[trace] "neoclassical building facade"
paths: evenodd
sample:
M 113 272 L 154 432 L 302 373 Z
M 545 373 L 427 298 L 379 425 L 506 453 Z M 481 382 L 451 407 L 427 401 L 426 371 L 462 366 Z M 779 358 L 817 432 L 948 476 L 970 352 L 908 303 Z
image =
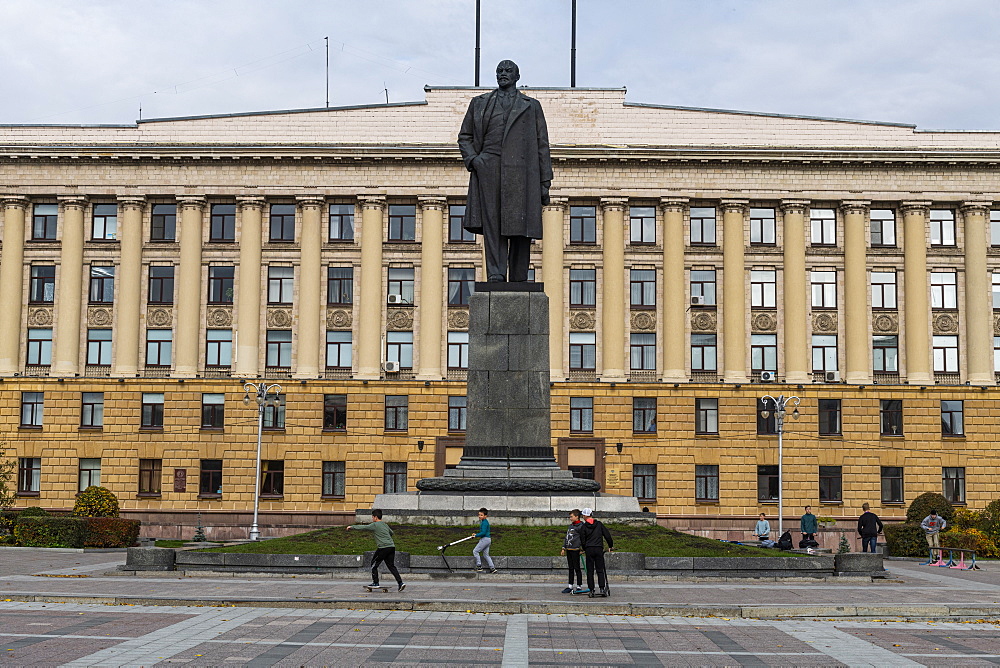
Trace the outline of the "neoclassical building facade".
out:
M 116 492 L 126 513 L 146 520 L 151 534 L 186 536 L 199 514 L 218 537 L 242 535 L 253 503 L 258 410 L 243 403 L 245 382 L 279 384 L 281 393 L 263 407 L 261 509 L 265 532 L 342 522 L 382 491 L 415 490 L 414 483 L 458 462 L 464 437 L 464 369 L 468 361 L 468 296 L 482 276 L 482 246 L 461 228 L 467 179 L 454 139 L 473 88 L 427 88 L 425 102 L 141 121 L 127 126 L 0 126 L 0 438 L 6 456 L 16 458 L 18 505 L 67 509 L 80 489 L 97 482 Z M 922 131 L 906 125 L 633 104 L 620 89 L 530 89 L 546 109 L 555 171 L 551 202 L 543 211 L 544 239 L 534 245 L 532 271 L 549 295 L 553 438 L 561 465 L 602 482 L 607 492 L 636 495 L 666 523 L 695 531 L 740 526 L 759 512 L 774 513 L 779 479 L 775 420 L 760 415 L 764 395 L 797 396 L 800 419 L 785 421 L 782 484 L 788 518 L 810 503 L 824 516 L 853 518 L 866 500 L 884 517 L 902 516 L 906 504 L 922 491 L 940 491 L 956 502 L 980 508 L 996 497 L 1000 276 L 1000 133 Z

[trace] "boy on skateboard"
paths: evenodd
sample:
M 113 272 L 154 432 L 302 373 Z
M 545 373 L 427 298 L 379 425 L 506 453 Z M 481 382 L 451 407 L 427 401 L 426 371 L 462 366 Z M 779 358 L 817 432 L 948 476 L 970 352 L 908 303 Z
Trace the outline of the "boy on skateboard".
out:
M 389 570 L 395 578 L 400 592 L 404 590 L 406 586 L 403 582 L 394 563 L 396 549 L 393 537 L 393 530 L 382 520 L 383 512 L 379 509 L 372 509 L 372 523 L 366 524 L 346 526 L 346 530 L 368 531 L 373 533 L 377 548 L 372 558 L 372 583 L 366 588 L 380 588 L 378 566 L 384 561 Z
M 490 572 L 494 574 L 499 573 L 495 567 L 489 552 L 491 542 L 490 524 L 487 518 L 489 511 L 485 508 L 480 508 L 478 512 L 478 517 L 480 521 L 480 528 L 478 532 L 471 537 L 480 538 L 473 552 L 476 563 L 476 571 L 478 572 L 483 570 L 481 559 L 481 554 L 485 559 Z

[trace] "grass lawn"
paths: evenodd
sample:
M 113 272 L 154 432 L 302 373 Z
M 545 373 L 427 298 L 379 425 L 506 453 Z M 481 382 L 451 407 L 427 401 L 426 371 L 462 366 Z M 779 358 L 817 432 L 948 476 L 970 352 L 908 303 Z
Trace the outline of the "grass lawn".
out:
M 790 555 L 772 550 L 741 546 L 682 533 L 658 526 L 630 526 L 609 524 L 608 528 L 613 535 L 616 551 L 644 553 L 648 556 L 708 557 L 719 556 L 743 556 L 752 557 Z M 374 549 L 374 540 L 368 532 L 346 531 L 342 526 L 280 538 L 219 548 L 210 548 L 202 551 L 215 552 L 276 554 L 357 554 Z M 493 525 L 492 530 L 493 543 L 490 554 L 517 556 L 558 556 L 566 531 L 563 527 L 518 527 Z M 397 550 L 420 555 L 438 554 L 437 547 L 474 533 L 473 526 L 425 526 L 392 524 Z M 447 555 L 470 554 L 475 542 L 471 540 L 448 549 Z
M 178 548 L 183 546 L 186 541 L 182 540 L 155 540 L 155 547 L 168 548 Z

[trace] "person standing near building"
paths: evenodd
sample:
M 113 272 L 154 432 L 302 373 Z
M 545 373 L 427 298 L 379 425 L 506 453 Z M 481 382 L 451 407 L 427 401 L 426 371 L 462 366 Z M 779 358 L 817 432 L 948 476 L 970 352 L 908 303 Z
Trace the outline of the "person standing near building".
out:
M 471 537 L 480 538 L 473 551 L 473 555 L 476 562 L 476 571 L 480 573 L 483 569 L 481 556 L 485 558 L 490 573 L 498 573 L 490 556 L 491 536 L 490 524 L 487 518 L 489 511 L 485 508 L 480 508 L 478 512 L 478 517 L 480 521 L 480 527 L 478 532 Z
M 766 518 L 765 513 L 760 513 L 759 518 L 755 525 L 753 532 L 760 541 L 769 540 L 771 528 L 769 522 Z
M 871 512 L 869 503 L 865 502 L 862 507 L 863 512 L 858 521 L 858 532 L 861 537 L 862 547 L 862 552 L 870 552 L 874 554 L 876 550 L 876 545 L 877 535 L 883 531 L 883 524 L 880 519 L 875 513 Z
M 940 558 L 940 532 L 946 528 L 947 524 L 946 520 L 938 515 L 936 510 L 931 510 L 930 514 L 921 521 L 921 527 L 924 529 L 928 545 L 931 550 L 931 559 L 934 555 L 934 549 L 938 547 L 938 554 Z
M 801 530 L 803 540 L 815 540 L 815 536 L 818 531 L 818 524 L 816 516 L 811 511 L 811 506 L 806 506 L 804 509 L 804 513 L 800 519 L 800 532 Z
M 578 508 L 569 513 L 570 522 L 561 552 L 566 556 L 568 569 L 568 586 L 561 592 L 575 594 L 589 593 L 589 590 L 583 590 L 583 579 L 580 560 L 582 549 L 582 539 L 581 534 L 583 526 L 581 519 L 581 512 Z
M 382 520 L 383 514 L 380 509 L 372 509 L 372 523 L 346 526 L 346 530 L 367 531 L 373 533 L 376 544 L 376 549 L 372 559 L 372 582 L 368 587 L 379 587 L 379 565 L 384 562 L 397 583 L 398 591 L 402 591 L 406 588 L 394 563 L 396 549 L 393 537 L 394 533 L 387 523 Z
M 587 562 L 587 580 L 589 591 L 589 597 L 602 596 L 606 597 L 610 596 L 610 589 L 608 584 L 604 554 L 604 545 L 606 541 L 608 552 L 613 551 L 613 539 L 610 533 L 603 523 L 593 518 L 593 510 L 585 507 L 581 512 L 584 520 L 581 535 L 581 539 Z M 595 589 L 595 571 L 597 578 L 597 584 L 600 589 Z

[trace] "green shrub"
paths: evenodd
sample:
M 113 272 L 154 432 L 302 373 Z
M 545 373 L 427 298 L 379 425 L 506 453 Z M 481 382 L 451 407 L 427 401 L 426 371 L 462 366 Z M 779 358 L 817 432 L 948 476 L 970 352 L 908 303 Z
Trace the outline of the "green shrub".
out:
M 925 532 L 918 523 L 908 523 L 898 524 L 885 524 L 884 529 L 888 552 L 892 556 L 904 557 L 927 556 L 928 552 L 928 547 L 925 537 Z
M 111 548 L 130 547 L 136 544 L 141 524 L 140 520 L 132 520 L 120 518 L 100 517 L 85 517 L 86 529 L 85 547 Z
M 1000 540 L 1000 500 L 994 500 L 980 513 L 981 517 L 981 524 L 978 528 L 991 537 L 994 541 Z
M 957 529 L 941 534 L 941 547 L 951 547 L 977 551 L 978 558 L 995 557 L 998 553 L 998 546 L 989 536 L 974 528 L 967 529 Z
M 931 492 L 927 492 L 916 497 L 911 503 L 907 511 L 907 522 L 919 524 L 926 517 L 930 514 L 931 510 L 936 510 L 939 516 L 943 517 L 949 526 L 953 523 L 954 515 L 954 509 L 950 502 L 941 494 Z
M 29 517 L 18 520 L 14 527 L 14 536 L 18 545 L 28 547 L 56 547 L 79 548 L 84 547 L 86 532 L 86 523 L 83 519 L 68 517 Z
M 117 498 L 114 494 L 104 487 L 90 486 L 78 495 L 71 515 L 75 517 L 108 517 L 115 518 L 119 516 L 119 506 Z
M 40 507 L 27 507 L 20 511 L 18 515 L 19 518 L 28 517 L 49 517 L 53 515 L 50 512 Z
M 9 534 L 13 533 L 13 529 L 19 515 L 19 511 L 5 510 L 0 511 L 0 533 Z
M 963 530 L 974 529 L 982 531 L 984 523 L 984 512 L 963 508 L 956 508 L 953 520 L 951 524 L 951 528 L 959 530 Z

